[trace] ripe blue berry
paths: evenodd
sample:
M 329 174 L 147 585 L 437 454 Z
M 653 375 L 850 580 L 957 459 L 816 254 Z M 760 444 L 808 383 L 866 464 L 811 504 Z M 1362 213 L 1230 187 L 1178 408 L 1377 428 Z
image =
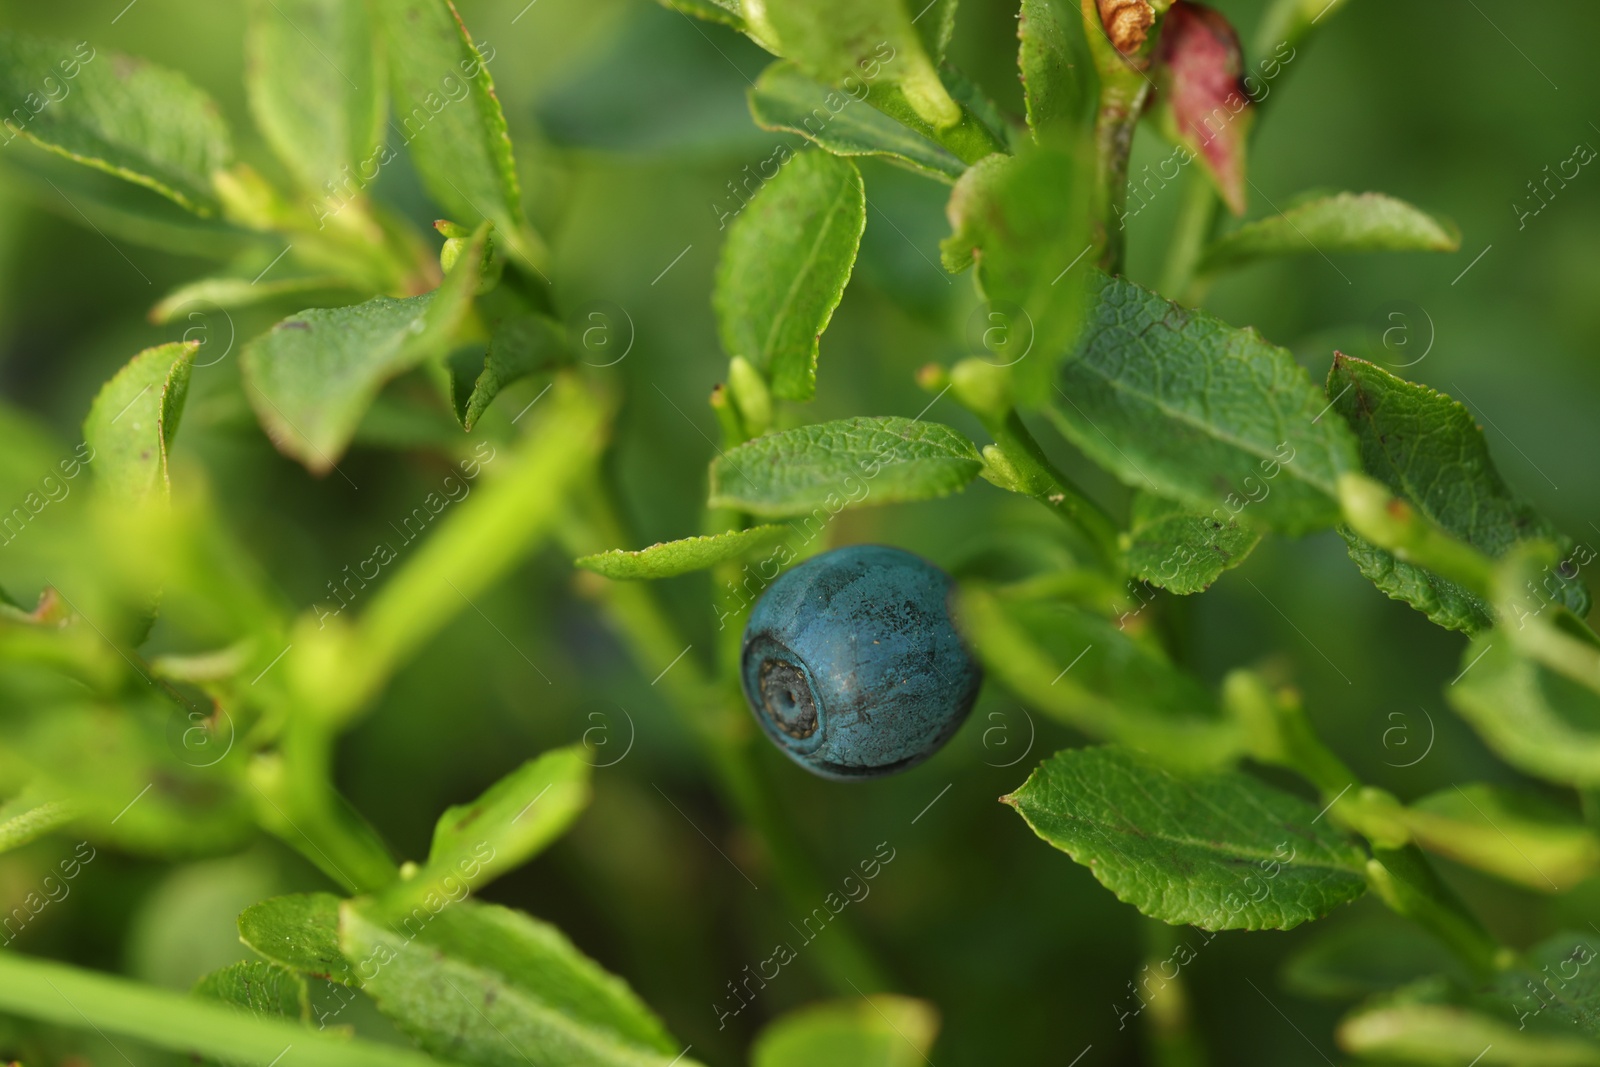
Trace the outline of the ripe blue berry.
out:
M 884 546 L 862 545 L 828 551 L 786 572 L 767 590 L 753 610 L 742 641 L 741 678 L 751 709 L 769 737 L 790 757 L 819 776 L 842 779 L 881 776 L 910 767 L 933 754 L 955 733 L 969 712 L 981 685 L 981 670 L 963 646 L 951 620 L 948 599 L 953 583 L 943 571 L 912 553 Z

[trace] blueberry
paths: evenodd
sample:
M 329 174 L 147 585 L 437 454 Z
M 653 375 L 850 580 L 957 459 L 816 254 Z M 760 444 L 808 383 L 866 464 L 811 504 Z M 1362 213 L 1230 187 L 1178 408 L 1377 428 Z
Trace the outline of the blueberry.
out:
M 864 545 L 833 550 L 806 561 L 779 577 L 756 604 L 743 636 L 741 680 L 754 715 L 772 741 L 797 763 L 824 777 L 843 779 L 881 776 L 909 767 L 932 755 L 955 733 L 973 706 L 981 683 L 981 670 L 963 646 L 950 617 L 948 599 L 953 583 L 942 570 L 913 554 L 891 547 Z

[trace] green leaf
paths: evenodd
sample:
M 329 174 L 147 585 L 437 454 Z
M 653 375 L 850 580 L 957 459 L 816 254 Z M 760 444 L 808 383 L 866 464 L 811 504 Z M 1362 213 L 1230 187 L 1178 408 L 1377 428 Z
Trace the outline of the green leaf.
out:
M 1263 13 L 1258 24 L 1254 53 L 1255 58 L 1262 59 L 1271 53 L 1286 64 L 1295 58 L 1296 48 L 1325 18 L 1335 13 L 1346 4 L 1348 0 L 1274 0 Z M 1282 53 L 1283 48 L 1288 48 L 1290 53 L 1286 58 Z
M 1144 581 L 1182 596 L 1204 591 L 1226 570 L 1239 565 L 1260 541 L 1260 532 L 1239 522 L 1196 514 L 1183 504 L 1143 492 L 1134 493 L 1130 530 L 1123 536 L 1130 574 Z
M 743 32 L 746 28 L 744 18 L 740 12 L 737 0 L 658 0 L 664 7 L 685 14 L 732 27 Z
M 485 1067 L 525 1067 L 528 1062 L 560 1064 L 564 1067 L 666 1067 L 684 1050 L 625 984 L 579 953 L 557 929 L 515 911 L 471 901 L 445 902 L 436 910 L 421 906 L 397 912 L 370 901 L 346 901 L 341 914 L 341 944 L 380 1010 L 430 1053 Z M 686 1057 L 675 1061 L 682 1066 L 694 1063 Z
M 287 968 L 344 985 L 358 985 L 360 981 L 339 948 L 339 909 L 342 899 L 330 893 L 308 893 L 273 897 L 246 908 L 238 918 L 240 940 L 268 960 Z
M 713 297 L 722 343 L 730 356 L 743 356 L 769 379 L 775 396 L 808 401 L 815 393 L 818 341 L 839 302 L 852 271 L 865 222 L 865 196 L 859 171 L 851 161 L 822 152 L 803 152 L 793 157 L 755 196 L 730 227 L 719 264 Z
M 866 99 L 867 103 L 911 131 L 940 145 L 965 164 L 973 164 L 993 154 L 1007 152 L 1009 145 L 1009 128 L 1000 112 L 964 75 L 947 65 L 940 68 L 939 75 L 945 91 L 957 105 L 959 118 L 954 125 L 942 127 L 924 120 L 901 86 L 891 83 L 875 83 Z M 847 80 L 842 85 L 850 87 L 854 84 Z
M 933 0 L 927 4 L 916 7 L 912 21 L 928 54 L 936 64 L 944 65 L 946 52 L 953 35 L 958 4 L 958 0 Z
M 1188 778 L 1175 776 L 1147 757 L 1129 749 L 1109 746 L 1059 752 L 1033 773 L 1023 787 L 1007 798 L 1040 837 L 1089 867 L 1097 880 L 1146 915 L 1173 924 L 1187 923 L 1206 929 L 1288 929 L 1321 916 L 1365 892 L 1365 857 L 1352 841 L 1319 818 L 1315 807 L 1237 771 Z
M 0 765 L 7 776 L 26 774 L 41 793 L 67 800 L 78 807 L 87 838 L 136 853 L 158 856 L 197 856 L 238 850 L 257 833 L 249 800 L 241 791 L 234 765 L 221 760 L 208 767 L 183 763 L 170 745 L 169 728 L 174 721 L 183 722 L 184 709 L 166 699 L 144 699 L 125 695 L 117 707 L 105 707 L 87 704 L 45 706 L 35 715 L 10 717 L 0 724 Z
M 1091 61 L 1083 42 L 1083 17 L 1078 6 L 1065 0 L 1023 0 L 1019 20 L 1019 70 L 1024 87 L 1027 122 L 1036 136 L 1056 126 L 1082 124 L 1095 97 Z
M 792 528 L 785 525 L 761 525 L 752 528 L 661 543 L 636 551 L 617 549 L 582 557 L 575 561 L 575 565 L 616 580 L 661 579 L 705 569 L 782 543 L 793 536 Z
M 385 382 L 427 360 L 444 355 L 473 301 L 487 230 L 481 225 L 473 237 L 474 250 L 464 253 L 440 287 L 432 293 L 401 299 L 380 297 L 352 307 L 307 310 L 285 320 L 244 347 L 240 360 L 259 419 L 276 446 L 318 474 L 329 472 L 349 444 L 363 416 Z
M 912 1067 L 925 1063 L 938 1033 L 938 1014 L 928 1002 L 901 996 L 881 994 L 857 1000 L 825 1002 L 789 1012 L 766 1026 L 757 1037 L 751 1052 L 752 1067 Z
M 1198 268 L 1201 273 L 1213 273 L 1266 258 L 1317 252 L 1423 251 L 1454 252 L 1460 248 L 1460 231 L 1448 220 L 1436 218 L 1403 201 L 1377 193 L 1354 194 L 1349 192 L 1307 201 L 1280 214 L 1246 224 L 1218 239 L 1206 249 Z
M 1464 981 L 1469 973 L 1442 944 L 1413 923 L 1389 911 L 1377 910 L 1318 926 L 1305 944 L 1291 955 L 1283 969 L 1283 984 L 1297 995 L 1326 1000 L 1357 1000 L 1375 994 L 1388 992 L 1408 982 L 1439 973 Z
M 357 0 L 251 0 L 246 38 L 245 82 L 252 114 L 266 141 L 305 190 L 319 197 L 328 195 L 325 183 L 346 184 L 379 166 L 385 104 L 384 79 L 366 4 Z
M 38 207 L 55 214 L 73 226 L 87 225 L 119 243 L 128 242 L 193 258 L 205 258 L 221 262 L 238 260 L 266 250 L 267 260 L 283 249 L 277 235 L 248 230 L 227 221 L 219 215 L 200 216 L 156 191 L 62 156 L 21 146 L 10 152 L 0 148 L 5 160 L 4 175 L 26 190 Z
M 1523 1033 L 1516 1028 L 1514 1015 L 1504 1010 L 1500 1019 L 1445 1000 L 1426 986 L 1369 1002 L 1344 1019 L 1336 1032 L 1340 1046 L 1354 1055 L 1386 1062 L 1443 1067 L 1476 1061 L 1474 1067 L 1581 1067 L 1600 1064 L 1600 1048 L 1592 1049 L 1577 1035 L 1564 1040 Z
M 1174 667 L 1155 645 L 1134 640 L 1118 626 L 1072 606 L 1057 603 L 1007 601 L 970 585 L 960 590 L 957 617 L 964 635 L 990 675 L 1029 704 L 1089 735 L 1138 748 L 1169 766 L 1188 769 L 1214 768 L 1236 758 L 1242 747 L 1236 727 L 1221 717 L 1216 701 L 1197 681 Z
M 546 316 L 529 313 L 509 316 L 498 325 L 485 357 L 482 371 L 477 377 L 465 402 L 462 420 L 464 429 L 471 431 L 500 391 L 517 380 L 551 368 L 566 360 L 568 356 L 565 332 L 561 325 Z
M 1590 1063 L 1600 1063 L 1600 967 L 1596 967 L 1600 939 L 1591 932 L 1564 931 L 1542 941 L 1527 952 L 1523 965 L 1495 976 L 1491 994 L 1479 1003 L 1500 1010 L 1509 999 L 1518 1018 L 1530 1031 L 1563 1037 L 1578 1032 L 1591 1042 Z
M 212 174 L 228 165 L 231 153 L 228 132 L 212 99 L 180 74 L 131 57 L 96 50 L 86 42 L 77 45 L 0 32 L 0 110 L 10 117 L 2 135 L 6 144 L 18 136 L 46 150 L 144 186 L 199 214 L 213 214 L 216 203 L 212 188 Z
M 1327 401 L 1287 351 L 1265 342 L 1254 329 L 1236 330 L 1203 311 L 1187 309 L 1124 280 L 1095 273 L 1091 287 L 1092 308 L 1080 343 L 1061 371 L 1051 411 L 1063 433 L 1081 450 L 1129 485 L 1184 502 L 1202 514 L 1226 521 L 1241 513 L 1245 522 L 1297 535 L 1338 522 L 1337 476 L 1358 469 L 1358 447 L 1349 429 L 1336 419 L 1322 417 Z
M 406 147 L 425 188 L 448 217 L 458 220 L 492 220 L 497 237 L 523 263 L 537 268 L 544 256 L 542 244 L 527 224 L 505 118 L 488 69 L 496 51 L 476 47 L 450 0 L 373 0 L 373 19 L 386 44 L 394 112 L 391 122 Z
M 842 156 L 877 155 L 921 173 L 950 183 L 966 170 L 966 164 L 946 148 L 912 130 L 873 107 L 863 107 L 853 91 L 855 81 L 837 89 L 807 76 L 793 64 L 782 60 L 767 67 L 748 92 L 749 107 L 756 124 L 767 130 L 793 132 L 810 140 L 832 154 Z
M 1419 800 L 1407 808 L 1401 818 L 1418 846 L 1541 892 L 1561 892 L 1571 888 L 1600 869 L 1600 838 L 1572 814 L 1536 796 L 1482 783 L 1449 788 Z
M 1346 542 L 1349 554 L 1361 573 L 1389 597 L 1406 603 L 1427 615 L 1435 623 L 1448 629 L 1474 634 L 1493 624 L 1485 601 L 1457 583 L 1414 564 L 1402 562 L 1389 552 L 1371 543 L 1346 526 L 1338 531 Z
M 0 952 L 0 1009 L 9 1015 L 41 1020 L 72 1029 L 94 1030 L 102 1041 L 106 1034 L 123 1035 L 189 1056 L 199 1055 L 266 1066 L 292 1046 L 292 1057 L 283 1060 L 284 1067 L 445 1067 L 438 1061 L 403 1047 L 326 1033 L 274 1019 L 246 1016 L 225 1006 L 196 997 L 74 967 Z
M 282 279 L 268 282 L 256 282 L 240 277 L 211 277 L 184 284 L 173 290 L 150 310 L 149 319 L 156 324 L 170 323 L 187 310 L 191 319 L 202 320 L 205 312 L 214 309 L 238 309 L 275 300 L 285 296 L 352 289 L 352 283 L 345 277 L 333 275 L 317 275 Z
M 1023 150 L 1015 157 L 996 155 L 975 164 L 959 180 L 946 209 L 953 233 L 941 243 L 941 257 L 946 268 L 956 272 L 975 262 L 978 285 L 987 302 L 988 323 L 1006 331 L 1007 346 L 982 358 L 1011 367 L 1018 404 L 1035 407 L 1048 401 L 1058 362 L 1082 328 L 1085 304 L 1083 278 L 1091 245 L 1087 220 L 1090 183 L 1080 151 L 1053 143 Z
M 1421 981 L 1383 999 L 1367 1003 L 1346 1018 L 1337 1030 L 1340 1045 L 1354 1054 L 1381 1060 L 1445 1067 L 1476 1061 L 1479 1067 L 1595 1067 L 1600 1064 L 1600 967 L 1595 967 L 1597 939 L 1588 934 L 1563 933 L 1532 948 L 1523 964 L 1497 974 L 1485 988 L 1465 989 L 1439 980 Z
M 183 410 L 197 343 L 177 342 L 150 348 L 138 354 L 102 387 L 94 400 L 84 424 L 84 439 L 93 450 L 96 482 L 113 499 L 136 503 L 157 495 L 164 500 L 170 492 L 167 465 L 168 450 Z
M 940 130 L 955 125 L 962 120 L 962 111 L 943 86 L 935 63 L 925 49 L 912 15 L 902 0 L 776 0 L 743 10 L 753 36 L 822 81 L 835 85 L 849 78 L 882 79 L 899 88 L 910 108 L 921 120 Z
M 436 297 L 432 293 L 410 298 L 379 297 L 355 307 L 307 310 L 278 323 L 270 332 L 244 346 L 240 361 L 251 388 L 251 400 L 264 427 L 276 446 L 320 475 L 334 468 L 361 419 L 385 382 L 422 362 L 429 354 L 412 342 L 424 332 L 424 319 Z
M 193 990 L 195 995 L 224 1002 L 256 1016 L 275 1017 L 293 1021 L 306 1022 L 310 1016 L 309 996 L 305 981 L 298 973 L 272 963 L 260 961 L 246 961 L 232 964 L 202 977 Z
M 944 425 L 894 416 L 853 418 L 805 426 L 759 437 L 718 456 L 711 464 L 710 506 L 739 509 L 768 518 L 823 512 L 825 517 L 851 506 L 876 505 L 941 497 L 962 489 L 975 478 L 984 464 L 974 444 L 961 433 Z
M 15 663 L 31 662 L 50 665 L 98 692 L 116 691 L 126 676 L 128 663 L 48 584 L 41 589 L 33 609 L 23 608 L 0 590 L 0 659 Z M 9 460 L 27 470 L 29 475 L 52 466 L 52 448 L 37 450 L 37 442 L 12 434 L 21 426 L 6 426 L 0 417 L 0 450 L 9 450 Z M 5 806 L 20 817 L 32 806 L 58 799 L 29 786 Z M 94 457 L 86 444 L 79 444 L 75 459 L 60 462 L 58 468 L 70 480 L 86 468 L 80 460 Z M 31 501 L 26 495 L 22 499 L 24 508 L 47 499 L 35 492 Z M 19 829 L 32 824 L 25 818 Z
M 1534 510 L 1515 496 L 1497 472 L 1481 429 L 1463 405 L 1425 386 L 1405 381 L 1370 363 L 1337 353 L 1326 388 L 1336 410 L 1356 433 L 1364 469 L 1420 511 L 1429 521 L 1492 558 L 1499 558 L 1521 540 L 1561 540 L 1559 533 Z M 1443 627 L 1475 633 L 1493 624 L 1490 606 L 1462 586 L 1413 564 L 1401 561 L 1351 532 L 1341 531 L 1360 570 L 1386 594 L 1409 604 Z M 1581 618 L 1590 609 L 1589 593 L 1580 581 L 1566 576 L 1557 570 L 1554 596 Z
M 1600 787 L 1600 693 L 1519 652 L 1501 631 L 1490 629 L 1480 634 L 1462 653 L 1462 673 L 1445 689 L 1447 699 L 1501 758 L 1522 771 L 1550 780 L 1586 788 Z
M 26 790 L 0 806 L 0 853 L 19 847 L 73 821 L 80 813 L 76 805 L 64 799 L 46 799 L 34 790 Z
M 420 884 L 456 878 L 474 889 L 527 862 L 565 832 L 589 803 L 591 767 L 582 757 L 582 747 L 566 747 L 541 754 L 500 779 L 475 801 L 447 809 L 437 822 L 427 864 L 415 880 Z
M 948 63 L 940 63 L 940 76 L 947 90 L 965 112 L 962 123 L 953 129 L 937 131 L 939 141 L 965 161 L 972 162 L 997 152 L 1009 152 L 1011 147 L 1012 119 L 980 86 L 960 70 Z M 882 95 L 881 102 L 892 111 L 896 95 L 893 91 Z M 911 127 L 926 135 L 935 131 L 914 122 Z M 954 0 L 949 0 L 949 11 L 954 12 Z
M 1559 573 L 1558 552 L 1548 543 L 1533 542 L 1516 545 L 1490 569 L 1487 588 L 1500 624 L 1482 634 L 1465 650 L 1462 670 L 1446 691 L 1453 704 L 1506 761 L 1531 774 L 1586 788 L 1600 782 L 1600 638 L 1557 599 L 1545 599 L 1540 587 L 1549 592 L 1549 576 Z

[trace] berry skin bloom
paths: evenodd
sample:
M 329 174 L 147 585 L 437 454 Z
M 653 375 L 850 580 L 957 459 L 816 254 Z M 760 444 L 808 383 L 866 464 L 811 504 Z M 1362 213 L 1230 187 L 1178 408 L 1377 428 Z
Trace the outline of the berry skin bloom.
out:
M 953 582 L 941 569 L 909 552 L 886 546 L 862 545 L 830 550 L 784 573 L 754 607 L 743 638 L 741 681 L 753 713 L 771 740 L 793 760 L 817 775 L 838 779 L 877 777 L 908 768 L 932 755 L 956 732 L 974 704 L 982 679 L 981 669 L 961 643 L 947 605 Z

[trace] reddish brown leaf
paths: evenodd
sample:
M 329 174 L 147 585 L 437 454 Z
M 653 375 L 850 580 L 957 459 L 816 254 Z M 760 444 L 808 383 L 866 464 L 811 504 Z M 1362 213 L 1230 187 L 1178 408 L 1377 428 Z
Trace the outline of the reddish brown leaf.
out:
M 1175 0 L 1165 17 L 1157 46 L 1160 118 L 1169 136 L 1195 150 L 1233 214 L 1242 215 L 1245 209 L 1247 135 L 1254 107 L 1242 83 L 1242 53 L 1236 32 L 1220 12 L 1187 0 Z

